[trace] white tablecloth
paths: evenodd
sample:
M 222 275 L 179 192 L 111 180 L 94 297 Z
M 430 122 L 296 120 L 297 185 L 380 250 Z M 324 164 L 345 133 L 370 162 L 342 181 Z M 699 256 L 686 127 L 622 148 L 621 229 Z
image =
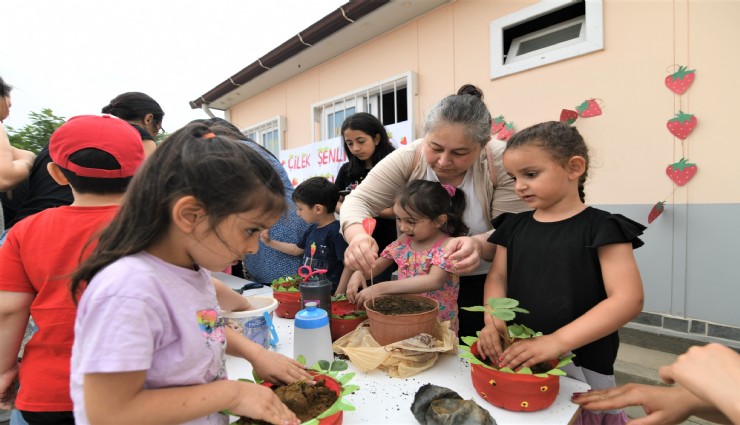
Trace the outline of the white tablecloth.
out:
M 374 370 L 367 373 L 359 372 L 350 362 L 348 371 L 356 372 L 355 377 L 349 382 L 361 387 L 356 393 L 346 396 L 346 400 L 355 406 L 357 410 L 344 412 L 344 424 L 414 424 L 418 423 L 411 413 L 410 408 L 417 390 L 424 384 L 430 383 L 452 389 L 466 399 L 472 399 L 488 410 L 499 425 L 520 424 L 569 424 L 578 412 L 578 406 L 569 401 L 574 392 L 583 392 L 589 389 L 588 384 L 569 378 L 561 377 L 560 391 L 553 405 L 547 409 L 536 412 L 512 412 L 495 407 L 479 396 L 473 387 L 468 363 L 456 355 L 441 355 L 436 364 L 420 374 L 404 379 L 392 378 L 382 371 Z M 293 319 L 274 318 L 274 322 L 281 342 L 274 351 L 293 357 Z M 245 378 L 252 379 L 251 365 L 245 360 L 227 356 L 227 368 L 230 379 Z

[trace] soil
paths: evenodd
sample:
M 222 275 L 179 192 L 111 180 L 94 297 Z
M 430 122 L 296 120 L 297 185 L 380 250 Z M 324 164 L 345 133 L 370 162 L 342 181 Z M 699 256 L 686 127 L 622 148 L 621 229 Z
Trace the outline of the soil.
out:
M 435 304 L 432 300 L 420 298 L 407 298 L 391 296 L 386 296 L 375 299 L 375 304 L 370 303 L 371 308 L 381 314 L 389 315 L 416 314 L 428 311 L 435 308 Z
M 338 398 L 338 395 L 332 390 L 326 387 L 324 379 L 318 379 L 316 385 L 311 385 L 303 381 L 293 383 L 289 385 L 272 387 L 276 394 L 285 405 L 299 417 L 303 423 L 317 416 L 332 406 Z M 260 421 L 242 417 L 236 424 L 269 424 L 268 422 Z

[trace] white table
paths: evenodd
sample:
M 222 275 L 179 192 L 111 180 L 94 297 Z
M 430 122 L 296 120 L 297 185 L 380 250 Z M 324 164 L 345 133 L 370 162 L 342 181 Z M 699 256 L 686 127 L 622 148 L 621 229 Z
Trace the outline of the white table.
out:
M 559 393 L 553 405 L 547 409 L 536 412 L 512 412 L 495 407 L 479 396 L 473 387 L 468 363 L 455 355 L 444 354 L 440 357 L 435 365 L 419 374 L 409 378 L 392 378 L 383 371 L 374 370 L 367 373 L 361 372 L 348 361 L 349 369 L 345 372 L 357 372 L 350 383 L 361 387 L 356 393 L 346 396 L 346 400 L 355 406 L 357 410 L 344 412 L 344 424 L 418 424 L 410 410 L 417 390 L 423 385 L 429 383 L 448 388 L 455 391 L 465 399 L 472 399 L 488 410 L 499 425 L 520 424 L 569 424 L 578 415 L 579 407 L 569 401 L 574 392 L 584 392 L 590 388 L 587 384 L 570 378 L 561 377 Z M 274 350 L 289 357 L 293 357 L 293 319 L 274 318 L 274 322 L 281 342 Z M 230 379 L 245 378 L 252 379 L 252 369 L 250 364 L 243 359 L 227 356 L 226 364 Z

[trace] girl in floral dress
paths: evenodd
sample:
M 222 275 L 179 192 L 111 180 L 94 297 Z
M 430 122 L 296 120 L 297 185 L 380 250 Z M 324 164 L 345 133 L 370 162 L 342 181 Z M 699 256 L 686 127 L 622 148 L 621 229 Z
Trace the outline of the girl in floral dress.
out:
M 466 235 L 469 228 L 461 221 L 465 208 L 465 194 L 453 186 L 430 181 L 416 180 L 410 182 L 396 199 L 393 209 L 401 236 L 384 249 L 372 269 L 372 276 L 377 275 L 394 263 L 398 265 L 398 280 L 377 283 L 359 292 L 370 276 L 358 271 L 354 273 L 350 280 L 346 291 L 348 299 L 361 305 L 366 301 L 382 295 L 417 293 L 437 300 L 440 305 L 438 316 L 441 321 L 450 321 L 450 327 L 457 335 L 458 321 L 457 300 L 459 289 L 459 278 L 454 269 L 454 265 L 445 258 L 444 248 L 450 237 Z

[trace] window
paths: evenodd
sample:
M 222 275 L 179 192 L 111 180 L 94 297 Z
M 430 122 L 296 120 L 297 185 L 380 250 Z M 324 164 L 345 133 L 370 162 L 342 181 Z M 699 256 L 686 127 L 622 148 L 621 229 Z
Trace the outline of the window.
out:
M 491 58 L 490 78 L 493 79 L 603 49 L 603 23 L 602 0 L 543 0 L 536 4 L 491 22 L 490 26 Z
M 263 146 L 277 157 L 279 157 L 282 146 L 282 135 L 285 128 L 285 118 L 281 116 L 278 116 L 274 118 L 241 131 L 245 136 Z
M 410 72 L 387 79 L 338 97 L 312 105 L 314 125 L 313 141 L 324 140 L 339 136 L 342 124 L 346 118 L 357 112 L 366 112 L 374 115 L 379 118 L 384 125 L 389 125 L 406 121 L 412 116 L 410 109 L 411 102 L 410 98 L 414 90 L 414 74 Z

